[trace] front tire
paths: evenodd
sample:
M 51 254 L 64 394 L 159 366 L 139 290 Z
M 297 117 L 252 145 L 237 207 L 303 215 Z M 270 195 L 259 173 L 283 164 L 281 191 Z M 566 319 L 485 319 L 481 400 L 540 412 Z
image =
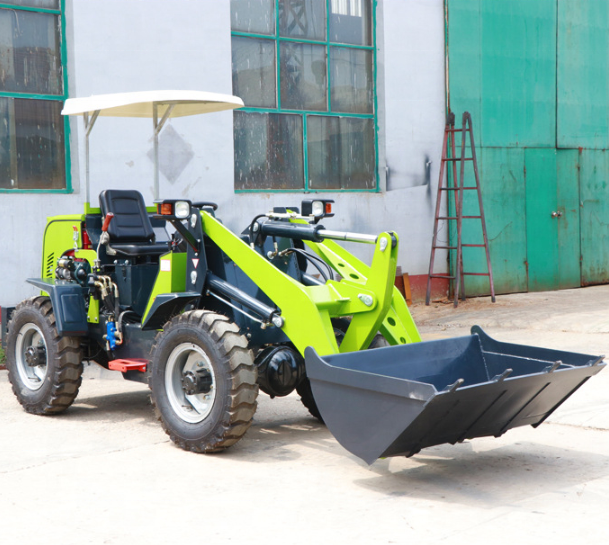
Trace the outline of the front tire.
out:
M 156 415 L 172 441 L 185 450 L 207 453 L 222 451 L 239 441 L 250 426 L 257 406 L 256 399 L 258 394 L 257 375 L 252 353 L 248 348 L 247 340 L 239 332 L 238 327 L 224 316 L 208 311 L 197 310 L 186 312 L 173 318 L 157 336 L 152 351 L 152 369 L 149 381 L 152 401 Z
M 69 407 L 75 399 L 82 381 L 81 375 L 83 371 L 80 344 L 78 337 L 60 336 L 57 331 L 52 305 L 48 297 L 40 296 L 25 300 L 17 306 L 8 325 L 7 352 L 7 366 L 9 378 L 14 394 L 27 412 L 43 415 L 60 413 Z

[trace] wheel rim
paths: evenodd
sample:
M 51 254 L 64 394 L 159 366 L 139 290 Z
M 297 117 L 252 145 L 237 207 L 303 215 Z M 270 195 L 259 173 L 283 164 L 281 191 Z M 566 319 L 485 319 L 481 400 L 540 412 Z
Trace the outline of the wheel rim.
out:
M 216 396 L 216 383 L 214 371 L 209 358 L 200 347 L 191 343 L 184 343 L 179 345 L 173 350 L 168 358 L 165 375 L 165 386 L 169 402 L 177 416 L 185 422 L 195 424 L 204 420 L 211 412 Z M 207 370 L 211 376 L 211 387 L 208 392 L 190 395 L 185 393 L 182 383 L 183 374 L 194 371 Z
M 29 389 L 34 391 L 41 388 L 47 375 L 48 369 L 46 354 L 47 348 L 44 336 L 39 327 L 32 323 L 26 323 L 20 330 L 17 337 L 15 351 L 15 360 L 17 369 L 22 382 Z M 33 349 L 38 351 L 40 364 L 34 365 L 28 362 L 28 349 Z

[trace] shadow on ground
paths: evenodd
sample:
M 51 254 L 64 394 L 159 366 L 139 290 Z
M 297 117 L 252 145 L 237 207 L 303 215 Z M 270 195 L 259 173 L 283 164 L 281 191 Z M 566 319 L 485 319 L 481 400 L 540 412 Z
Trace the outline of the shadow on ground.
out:
M 520 501 L 546 493 L 552 493 L 589 482 L 609 475 L 609 456 L 568 449 L 558 448 L 531 442 L 520 442 L 481 452 L 475 452 L 470 443 L 455 446 L 445 445 L 424 451 L 410 460 L 411 466 L 395 470 L 391 460 L 378 460 L 370 469 L 374 476 L 357 480 L 356 485 L 389 497 L 400 496 L 470 505 L 480 508 L 489 508 Z

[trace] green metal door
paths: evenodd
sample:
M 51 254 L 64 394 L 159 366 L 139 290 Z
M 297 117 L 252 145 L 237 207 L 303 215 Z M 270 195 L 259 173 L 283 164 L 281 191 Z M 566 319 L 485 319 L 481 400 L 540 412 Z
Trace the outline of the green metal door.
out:
M 580 205 L 581 215 L 582 275 L 582 285 L 609 283 L 609 151 L 603 150 L 582 150 L 580 175 L 581 179 L 581 201 Z
M 450 108 L 459 118 L 464 109 L 472 113 L 478 148 L 479 165 L 495 283 L 497 293 L 574 287 L 591 283 L 609 283 L 609 193 L 609 1 L 601 0 L 447 0 L 448 14 L 447 41 L 449 75 L 448 98 Z M 487 278 L 466 278 L 468 295 L 489 294 Z M 464 253 L 464 270 L 485 270 L 483 254 Z M 464 228 L 463 242 L 478 242 L 476 230 L 469 226 Z
M 606 0 L 558 0 L 557 87 L 557 148 L 580 148 L 569 150 L 570 154 L 577 154 L 579 162 L 580 194 L 579 204 L 581 233 L 581 285 L 609 283 L 609 195 L 608 191 L 609 159 L 609 4 Z
M 562 288 L 576 287 L 580 286 L 579 249 L 579 217 L 578 154 L 576 150 L 534 149 L 525 149 L 526 216 L 528 291 L 537 291 Z

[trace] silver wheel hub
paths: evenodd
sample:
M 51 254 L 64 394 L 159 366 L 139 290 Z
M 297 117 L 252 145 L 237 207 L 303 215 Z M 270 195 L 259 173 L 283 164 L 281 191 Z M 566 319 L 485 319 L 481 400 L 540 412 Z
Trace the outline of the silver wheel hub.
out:
M 165 372 L 165 386 L 169 402 L 176 415 L 185 422 L 195 424 L 204 420 L 211 412 L 216 396 L 216 384 L 214 371 L 208 356 L 200 347 L 192 343 L 183 343 L 174 348 L 168 359 Z
M 28 323 L 23 325 L 17 336 L 15 350 L 15 361 L 17 370 L 21 380 L 26 387 L 31 390 L 37 390 L 41 388 L 47 375 L 48 368 L 47 361 L 47 346 L 42 332 L 38 326 L 32 323 Z

